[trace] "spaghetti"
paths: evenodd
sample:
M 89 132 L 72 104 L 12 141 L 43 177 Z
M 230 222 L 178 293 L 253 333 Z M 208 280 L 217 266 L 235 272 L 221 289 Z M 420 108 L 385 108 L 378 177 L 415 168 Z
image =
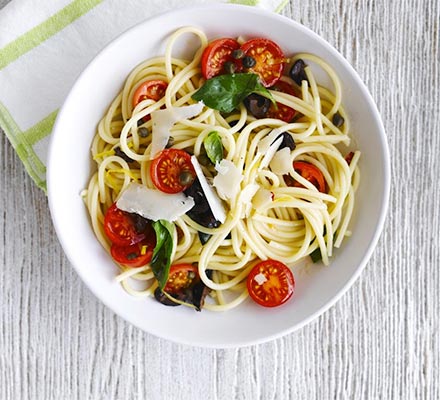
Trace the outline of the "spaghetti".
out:
M 204 308 L 217 311 L 228 310 L 242 303 L 248 296 L 246 280 L 252 268 L 262 260 L 275 259 L 292 267 L 306 257 L 319 252 L 323 263 L 328 265 L 334 251 L 350 233 L 348 229 L 355 202 L 355 192 L 359 182 L 358 160 L 361 154 L 356 150 L 348 163 L 342 152 L 350 143 L 348 118 L 342 107 L 341 84 L 335 72 L 322 59 L 310 54 L 302 53 L 289 58 L 292 64 L 299 60 L 315 64 L 327 73 L 333 85 L 333 91 L 318 84 L 310 67 L 304 69 L 305 78 L 298 87 L 287 75 L 280 80 L 296 88 L 296 96 L 268 88 L 278 107 L 286 107 L 295 110 L 296 118 L 289 123 L 276 118 L 255 118 L 242 102 L 233 112 L 226 113 L 204 106 L 198 115 L 175 122 L 170 129 L 172 140 L 168 147 L 184 150 L 198 158 L 204 157 L 204 142 L 209 134 L 215 131 L 221 139 L 225 159 L 240 177 L 236 188 L 221 200 L 226 212 L 226 220 L 220 226 L 209 228 L 196 222 L 186 214 L 177 217 L 173 223 L 176 228 L 173 235 L 174 245 L 171 260 L 173 264 L 196 264 L 201 281 L 211 290 Z M 155 111 L 194 104 L 193 94 L 206 82 L 200 67 L 203 51 L 208 47 L 208 39 L 202 31 L 192 27 L 185 27 L 175 32 L 169 39 L 164 56 L 147 60 L 135 68 L 126 79 L 123 89 L 115 98 L 99 124 L 91 148 L 92 156 L 97 165 L 84 196 L 96 236 L 104 248 L 110 252 L 111 244 L 104 230 L 105 213 L 133 181 L 151 189 L 156 189 L 150 175 L 153 122 L 150 117 Z M 121 272 L 116 278 L 128 293 L 141 297 L 153 295 L 158 285 L 149 263 L 136 268 L 119 265 Z M 172 57 L 176 41 L 185 34 L 195 35 L 200 41 L 200 47 L 190 61 Z M 162 97 L 156 99 L 146 98 L 134 105 L 133 98 L 138 88 L 147 81 L 165 81 L 167 85 Z M 279 155 L 270 154 L 274 142 L 284 134 L 290 135 L 295 144 L 294 148 L 285 150 L 283 165 L 289 165 L 288 171 L 277 172 L 275 160 Z M 300 174 L 294 165 L 299 162 L 314 166 L 323 174 L 326 191 L 319 191 L 315 184 Z M 220 172 L 213 165 L 201 167 L 209 182 Z M 199 238 L 200 233 L 211 236 L 204 245 Z M 340 126 L 333 120 L 336 113 L 345 122 Z

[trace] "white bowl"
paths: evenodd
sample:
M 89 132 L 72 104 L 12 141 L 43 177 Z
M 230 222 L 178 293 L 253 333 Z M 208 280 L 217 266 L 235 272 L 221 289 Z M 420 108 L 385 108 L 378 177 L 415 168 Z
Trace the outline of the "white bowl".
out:
M 127 31 L 106 47 L 88 66 L 77 80 L 58 115 L 53 132 L 48 164 L 48 191 L 50 208 L 55 228 L 64 251 L 79 275 L 96 296 L 113 311 L 144 331 L 177 342 L 208 347 L 233 347 L 259 343 L 279 337 L 303 326 L 329 308 L 353 284 L 370 257 L 382 230 L 388 204 L 390 177 L 389 155 L 383 126 L 377 109 L 367 89 L 349 63 L 324 40 L 300 24 L 281 16 L 253 7 L 225 5 L 215 5 L 179 9 L 150 19 Z M 343 103 L 351 120 L 353 137 L 362 154 L 360 163 L 361 179 L 354 216 L 351 225 L 352 235 L 335 254 L 329 267 L 314 265 L 307 272 L 296 277 L 296 291 L 293 298 L 283 306 L 271 310 L 257 306 L 249 300 L 237 308 L 223 313 L 204 311 L 199 313 L 185 307 L 165 307 L 152 299 L 138 299 L 127 294 L 115 280 L 117 269 L 108 255 L 95 238 L 80 192 L 86 187 L 93 168 L 90 153 L 91 142 L 99 121 L 131 70 L 144 59 L 164 53 L 166 39 L 177 28 L 190 25 L 200 27 L 212 38 L 224 36 L 266 36 L 278 43 L 285 53 L 308 52 L 318 55 L 329 63 L 341 78 L 343 87 Z M 182 52 L 195 50 L 190 41 L 181 44 Z

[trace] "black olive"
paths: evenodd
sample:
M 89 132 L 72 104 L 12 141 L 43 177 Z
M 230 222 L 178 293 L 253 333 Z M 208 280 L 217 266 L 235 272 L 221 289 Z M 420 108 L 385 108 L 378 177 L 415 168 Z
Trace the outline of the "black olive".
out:
M 290 150 L 294 150 L 296 147 L 296 145 L 293 138 L 292 138 L 291 134 L 287 133 L 288 132 L 284 132 L 276 138 L 274 142 L 279 139 L 282 135 L 283 139 L 278 149 L 279 150 L 284 149 L 282 148 L 288 147 Z
M 339 128 L 340 127 L 344 124 L 345 120 L 344 119 L 339 113 L 335 113 L 332 118 L 332 122 L 335 126 Z
M 206 244 L 212 235 L 202 232 L 199 231 L 198 234 L 200 241 L 202 245 Z
M 232 52 L 232 57 L 235 59 L 239 59 L 243 58 L 245 54 L 243 50 L 241 49 L 237 49 Z
M 164 294 L 162 290 L 158 287 L 155 291 L 154 294 L 155 299 L 159 302 L 167 306 L 179 306 L 180 304 L 173 301 Z M 177 298 L 174 294 L 173 297 L 175 297 Z
M 214 216 L 201 186 L 200 182 L 197 177 L 196 178 L 191 186 L 184 190 L 184 193 L 188 196 L 193 197 L 195 205 L 186 214 L 194 221 L 199 224 L 203 226 L 211 229 L 216 228 L 221 224 Z
M 244 56 L 242 60 L 243 67 L 246 68 L 251 68 L 255 66 L 256 64 L 256 59 L 250 56 Z
M 210 208 L 200 183 L 199 179 L 196 176 L 196 178 L 191 186 L 184 190 L 185 194 L 193 198 L 195 203 L 194 207 L 186 214 L 190 215 L 188 213 L 194 210 L 193 214 L 194 213 L 203 213 L 210 210 Z
M 149 136 L 149 130 L 145 127 L 140 127 L 138 130 L 138 135 L 143 138 L 145 138 Z
M 301 82 L 304 80 L 308 81 L 305 71 L 306 64 L 305 63 L 302 59 L 298 59 L 292 66 L 289 72 L 289 76 L 290 76 L 292 80 L 300 86 L 301 86 Z
M 134 228 L 137 233 L 141 233 L 145 232 L 149 224 L 148 220 L 140 215 L 135 213 L 131 213 L 129 214 L 133 223 Z
M 265 118 L 272 102 L 267 98 L 258 94 L 254 93 L 248 96 L 244 99 L 244 103 L 247 109 L 251 114 L 257 118 Z
M 202 280 L 198 280 L 194 285 L 192 289 L 192 303 L 196 308 L 197 311 L 201 311 L 203 307 L 204 303 L 206 297 L 210 291 L 210 289 L 204 284 Z M 212 279 L 212 270 L 206 270 L 206 274 L 209 279 Z
M 225 72 L 225 73 L 230 74 L 234 74 L 232 73 L 236 72 L 236 64 L 232 61 L 228 61 L 224 63 L 223 68 Z
M 129 157 L 126 153 L 121 150 L 119 146 L 114 148 L 115 154 L 116 155 L 124 159 L 127 163 L 131 163 L 135 161 Z

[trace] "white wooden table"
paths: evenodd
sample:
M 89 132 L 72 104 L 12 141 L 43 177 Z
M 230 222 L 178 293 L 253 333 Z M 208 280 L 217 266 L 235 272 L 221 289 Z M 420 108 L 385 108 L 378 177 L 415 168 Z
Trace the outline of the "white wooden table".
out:
M 383 117 L 392 156 L 392 189 L 389 215 L 379 244 L 361 277 L 341 300 L 321 317 L 299 331 L 267 344 L 232 350 L 210 350 L 177 345 L 142 332 L 118 317 L 100 303 L 83 284 L 69 264 L 55 236 L 45 195 L 33 184 L 5 136 L 0 133 L 0 202 L 1 206 L 0 243 L 0 399 L 309 399 L 440 399 L 440 256 L 439 252 L 440 230 L 440 142 L 440 56 L 439 41 L 440 3 L 436 0 L 291 0 L 283 13 L 317 32 L 338 49 L 356 69 L 369 88 Z M 0 0 L 1 7 L 9 0 Z

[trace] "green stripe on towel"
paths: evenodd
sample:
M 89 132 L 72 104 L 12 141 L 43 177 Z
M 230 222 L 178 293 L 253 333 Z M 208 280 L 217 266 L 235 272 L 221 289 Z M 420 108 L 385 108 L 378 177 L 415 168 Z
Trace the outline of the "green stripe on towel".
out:
M 0 69 L 2 69 L 24 54 L 36 47 L 86 13 L 103 0 L 75 0 L 42 23 L 38 25 L 1 49 L 0 50 Z
M 0 101 L 0 125 L 5 132 L 8 138 L 24 165 L 28 173 L 38 186 L 39 187 L 46 191 L 46 182 L 45 178 L 46 168 L 33 149 L 32 144 L 28 142 L 28 136 L 35 139 L 37 135 L 33 135 L 28 132 L 44 132 L 38 126 L 44 125 L 44 121 L 50 120 L 52 115 L 57 112 L 52 113 L 42 121 L 38 123 L 25 132 L 22 132 L 2 103 Z M 47 136 L 51 131 L 48 130 L 46 134 L 41 137 Z M 45 124 L 48 125 L 47 121 Z
M 26 137 L 26 142 L 32 145 L 39 141 L 50 134 L 52 130 L 58 111 L 56 110 L 50 114 L 45 118 L 22 134 Z

